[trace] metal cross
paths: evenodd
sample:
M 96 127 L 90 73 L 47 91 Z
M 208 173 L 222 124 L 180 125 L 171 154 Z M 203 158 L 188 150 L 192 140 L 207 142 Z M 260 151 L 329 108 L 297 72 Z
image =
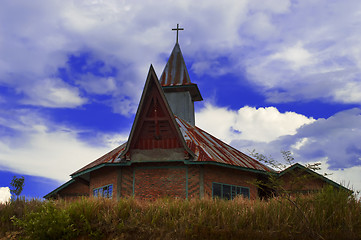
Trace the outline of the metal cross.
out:
M 174 28 L 171 30 L 176 31 L 177 31 L 176 39 L 176 43 L 178 43 L 178 33 L 180 30 L 184 30 L 184 28 L 179 28 L 179 24 L 177 24 L 177 28 Z

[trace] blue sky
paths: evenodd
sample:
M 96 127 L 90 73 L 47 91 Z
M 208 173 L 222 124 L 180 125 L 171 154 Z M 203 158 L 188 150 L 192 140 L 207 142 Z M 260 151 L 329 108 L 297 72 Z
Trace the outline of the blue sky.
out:
M 306 1 L 271 0 L 203 1 L 81 1 L 16 1 L 4 0 L 0 9 L 0 187 L 8 187 L 13 175 L 26 176 L 24 195 L 31 197 L 41 197 L 69 179 L 69 175 L 127 140 L 150 64 L 154 66 L 159 78 L 175 42 L 175 32 L 170 31 L 179 23 L 185 30 L 180 32 L 179 40 L 192 82 L 197 83 L 205 101 L 196 104 L 196 125 L 246 153 L 252 150 L 281 159 L 280 150 L 291 150 L 299 163 L 322 162 L 322 172 L 332 173 L 330 179 L 361 190 L 361 50 L 361 1 Z

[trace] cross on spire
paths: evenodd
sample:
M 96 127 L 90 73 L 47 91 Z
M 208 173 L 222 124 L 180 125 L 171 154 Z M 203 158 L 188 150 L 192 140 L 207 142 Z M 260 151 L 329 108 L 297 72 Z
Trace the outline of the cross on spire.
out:
M 178 34 L 180 30 L 184 30 L 184 28 L 179 28 L 179 24 L 177 24 L 177 28 L 173 28 L 172 31 L 177 31 L 176 39 L 176 43 L 178 43 Z

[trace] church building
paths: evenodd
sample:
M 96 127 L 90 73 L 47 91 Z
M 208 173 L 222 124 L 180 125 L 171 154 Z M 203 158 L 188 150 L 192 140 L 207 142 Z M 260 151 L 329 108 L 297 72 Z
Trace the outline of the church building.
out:
M 328 184 L 339 187 L 340 185 L 300 165 L 296 164 L 281 172 L 277 172 L 218 139 L 195 125 L 194 102 L 203 100 L 197 84 L 191 82 L 178 41 L 178 30 L 183 30 L 177 27 L 177 40 L 166 65 L 159 79 L 151 65 L 150 67 L 133 125 L 127 142 L 121 145 L 73 173 L 70 180 L 43 197 L 49 199 L 65 198 L 70 199 L 81 196 L 103 197 L 117 199 L 124 197 L 132 197 L 144 199 L 154 199 L 164 197 L 181 198 L 183 199 L 213 197 L 232 199 L 239 195 L 252 199 L 263 197 L 270 193 L 259 188 L 253 183 L 257 180 L 266 182 L 271 173 L 284 180 L 288 189 L 292 190 L 292 186 L 286 183 L 292 182 L 293 173 L 299 173 L 314 176 L 311 180 L 304 182 L 299 190 L 308 192 L 318 190 Z

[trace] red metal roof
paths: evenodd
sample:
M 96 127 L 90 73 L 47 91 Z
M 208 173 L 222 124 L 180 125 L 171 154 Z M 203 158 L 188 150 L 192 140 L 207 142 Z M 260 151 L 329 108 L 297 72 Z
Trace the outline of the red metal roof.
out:
M 99 158 L 85 166 L 72 174 L 71 175 L 71 176 L 89 169 L 102 164 L 105 163 L 114 163 L 115 160 L 118 155 L 125 150 L 126 144 L 127 143 L 123 143 L 123 144 L 116 148 Z
M 187 85 L 192 84 L 190 80 L 186 66 L 178 43 L 176 43 L 166 65 L 160 78 L 161 85 L 164 87 L 165 86 L 176 86 Z
M 195 153 L 196 157 L 193 161 L 204 162 L 215 162 L 257 170 L 265 171 L 269 172 L 273 171 L 273 170 L 254 159 L 225 143 L 201 129 L 197 127 L 193 126 L 189 124 L 185 121 L 181 119 L 176 117 L 177 124 L 178 124 L 185 140 L 189 148 Z
M 199 128 L 189 124 L 185 121 L 175 116 L 176 121 L 187 145 L 195 155 L 195 159 L 192 161 L 203 162 L 213 162 L 246 168 L 250 169 L 271 172 L 275 172 L 272 169 L 227 144 Z M 127 143 L 125 143 L 118 147 L 84 167 L 72 174 L 73 175 L 102 164 L 105 163 L 114 163 L 119 162 L 118 156 L 120 156 L 125 149 Z
M 192 83 L 189 76 L 183 56 L 180 47 L 178 43 L 176 43 L 169 58 L 167 63 L 159 80 L 165 92 L 180 92 L 189 91 L 191 95 L 193 101 L 202 101 L 203 99 L 197 86 L 197 84 Z

